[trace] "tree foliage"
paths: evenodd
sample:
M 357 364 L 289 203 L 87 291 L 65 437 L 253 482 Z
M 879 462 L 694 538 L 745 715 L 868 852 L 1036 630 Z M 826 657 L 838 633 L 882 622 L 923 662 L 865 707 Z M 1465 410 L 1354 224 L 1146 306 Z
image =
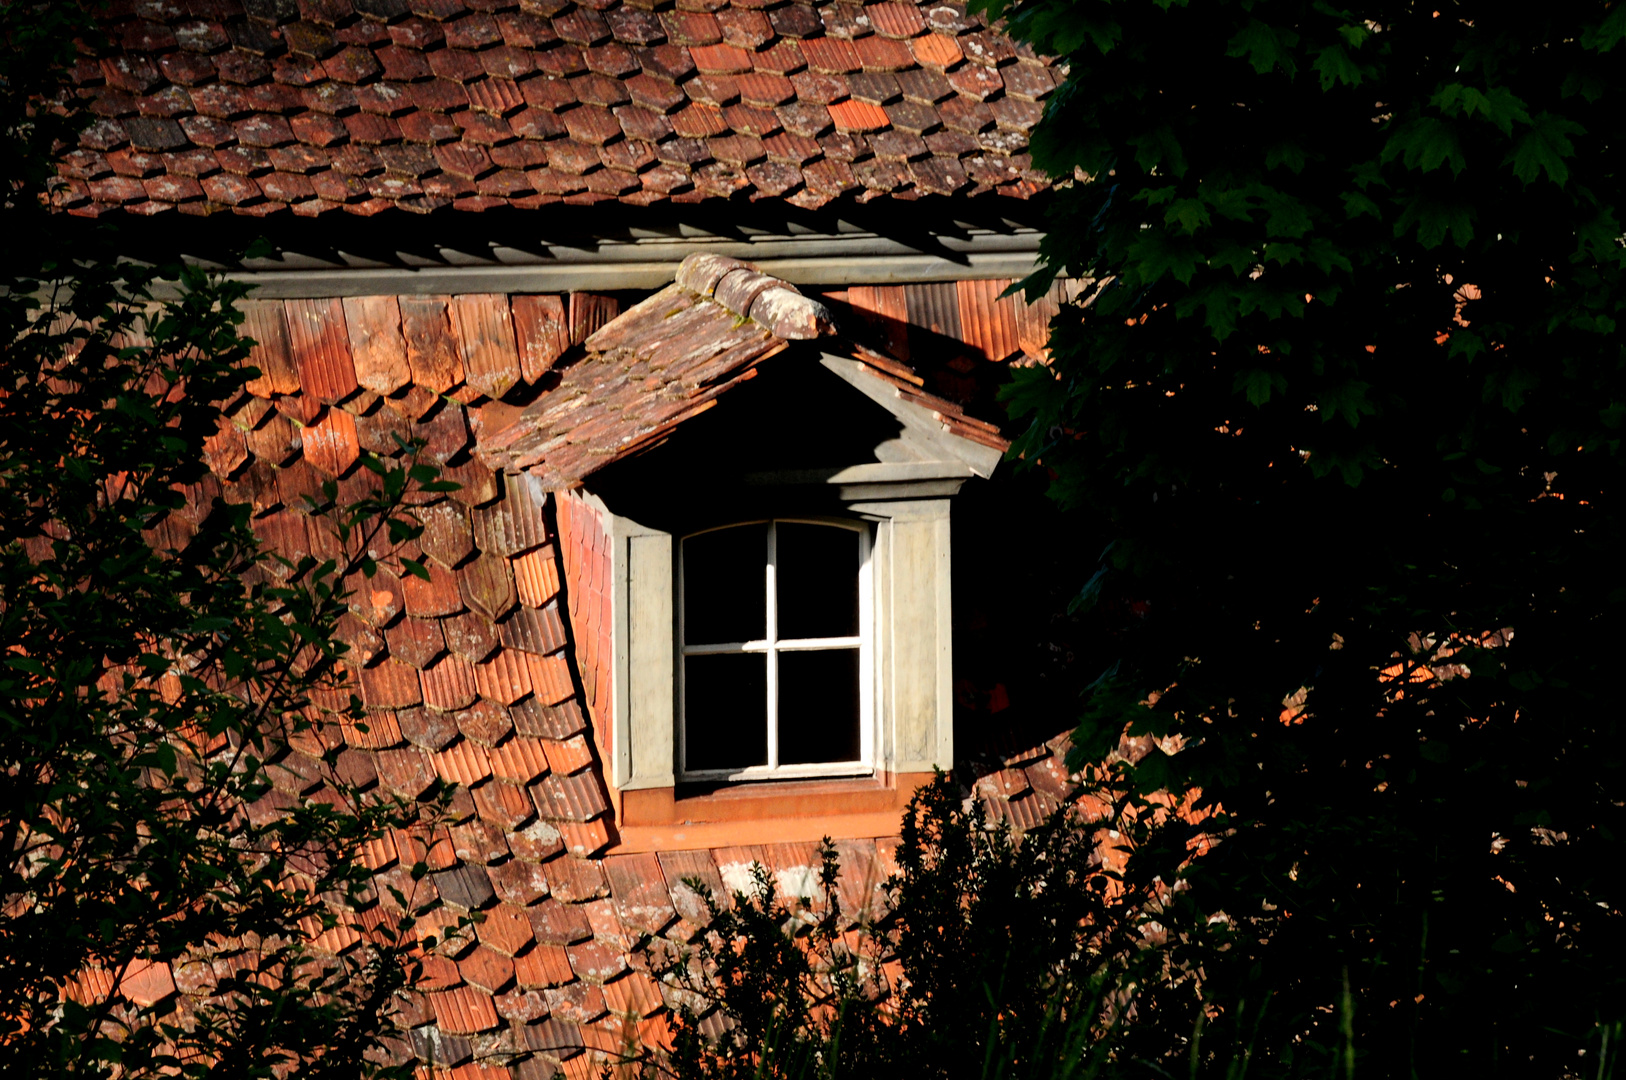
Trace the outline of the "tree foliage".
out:
M 1152 879 L 1128 880 L 1100 860 L 1098 842 L 1129 806 L 1126 802 L 1091 823 L 1066 810 L 1019 838 L 1007 823 L 991 824 L 983 806 L 945 775 L 916 794 L 906 812 L 894 875 L 883 882 L 855 881 L 856 867 L 841 868 L 836 847 L 825 841 L 821 874 L 804 896 L 786 895 L 774 877 L 756 864 L 750 888 L 714 898 L 698 880 L 688 884 L 702 899 L 701 923 L 684 949 L 651 943 L 651 970 L 682 996 L 669 1055 L 645 1058 L 648 1073 L 686 1080 L 832 1080 L 901 1075 L 930 1078 L 1024 1077 L 1072 1080 L 1109 1073 L 1114 1061 L 1161 1053 L 1139 1047 L 1127 1019 L 1134 1011 L 1169 1009 L 1190 1020 L 1196 1003 L 1192 978 L 1166 969 L 1164 956 L 1145 942 L 1167 889 Z M 884 902 L 866 905 L 872 885 Z
M 1188 1067 L 1205 1074 L 1246 1046 L 1256 1075 L 1601 1072 L 1598 1056 L 1626 1014 L 1621 971 L 1622 710 L 1615 700 L 1623 627 L 1621 441 L 1626 399 L 1622 343 L 1621 115 L 1626 7 L 1601 3 L 1534 5 L 1456 2 L 990 0 L 983 7 L 1069 71 L 1034 136 L 1035 161 L 1060 179 L 1036 289 L 1060 272 L 1092 282 L 1054 326 L 1054 364 L 1021 371 L 1005 397 L 1028 426 L 1016 452 L 1051 475 L 1053 496 L 1102 524 L 1108 549 L 1076 600 L 1114 644 L 1075 735 L 1079 762 L 1100 757 L 1127 726 L 1166 747 L 1120 769 L 1137 791 L 1200 789 L 1220 843 L 1187 866 L 1167 922 L 1172 961 L 1201 975 L 1212 1004 Z M 1140 1015 L 1180 1048 L 1191 1043 L 1189 1017 Z
M 181 268 L 161 270 L 118 263 L 116 233 L 104 228 L 9 248 L 0 288 L 0 847 L 0 1076 L 409 1076 L 395 1051 L 394 1011 L 416 974 L 413 896 L 381 896 L 368 870 L 367 849 L 430 810 L 388 799 L 335 767 L 340 724 L 363 726 L 366 718 L 347 684 L 334 628 L 347 609 L 348 589 L 420 530 L 404 507 L 419 492 L 447 487 L 405 447 L 398 460 L 367 459 L 375 489 L 341 501 L 332 482 L 307 507 L 315 554 L 292 562 L 261 550 L 245 507 L 224 504 L 204 463 L 204 447 L 255 372 L 234 306 L 243 289 Z M 83 118 L 62 93 L 61 73 L 92 28 L 77 4 L 0 7 L 0 118 L 7 235 L 54 236 L 45 202 L 54 154 Z M 177 299 L 153 302 L 153 285 L 166 276 Z

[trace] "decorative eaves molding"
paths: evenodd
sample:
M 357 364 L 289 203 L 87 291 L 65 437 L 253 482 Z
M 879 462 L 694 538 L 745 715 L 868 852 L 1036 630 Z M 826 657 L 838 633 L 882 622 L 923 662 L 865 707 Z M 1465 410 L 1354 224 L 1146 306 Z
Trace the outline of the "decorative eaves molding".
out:
M 345 265 L 293 255 L 226 272 L 228 277 L 253 285 L 256 299 L 286 299 L 372 295 L 419 295 L 473 293 L 534 293 L 657 289 L 672 281 L 684 257 L 699 253 L 749 261 L 766 274 L 797 285 L 834 286 L 1022 277 L 1034 270 L 1042 232 L 1024 227 L 1004 230 L 974 229 L 955 235 L 936 235 L 924 244 L 868 232 L 802 235 L 640 237 L 574 245 L 556 244 L 527 250 L 493 247 L 490 257 L 455 264 L 460 252 L 447 252 L 446 261 L 424 265 L 390 265 L 369 259 L 366 265 Z

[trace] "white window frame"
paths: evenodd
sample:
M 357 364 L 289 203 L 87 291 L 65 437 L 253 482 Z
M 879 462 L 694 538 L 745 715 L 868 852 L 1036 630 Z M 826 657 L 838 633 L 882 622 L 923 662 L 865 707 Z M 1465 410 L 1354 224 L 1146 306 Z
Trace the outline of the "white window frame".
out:
M 677 782 L 749 781 L 871 775 L 875 769 L 875 677 L 873 591 L 870 527 L 865 522 L 846 519 L 780 517 L 736 522 L 687 534 L 680 543 L 678 566 Z M 778 655 L 783 652 L 854 648 L 859 652 L 859 715 L 860 757 L 851 761 L 778 765 Z M 755 654 L 766 655 L 767 765 L 725 770 L 688 770 L 687 765 L 687 721 L 686 660 L 690 655 Z M 688 539 L 725 529 L 758 524 L 768 524 L 765 583 L 765 637 L 754 641 L 689 646 L 686 635 L 684 551 Z M 777 524 L 807 524 L 840 528 L 856 533 L 859 548 L 857 636 L 780 640 L 777 631 Z

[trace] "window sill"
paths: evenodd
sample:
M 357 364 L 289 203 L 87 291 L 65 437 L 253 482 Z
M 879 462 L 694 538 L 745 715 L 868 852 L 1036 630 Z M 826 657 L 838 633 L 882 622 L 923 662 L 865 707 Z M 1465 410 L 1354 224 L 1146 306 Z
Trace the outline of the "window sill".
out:
M 703 789 L 691 784 L 676 788 L 635 789 L 619 793 L 619 842 L 610 850 L 611 854 L 682 850 L 769 843 L 816 841 L 823 837 L 850 839 L 897 835 L 903 811 L 916 790 L 931 781 L 933 773 L 905 773 L 857 778 L 745 783 Z

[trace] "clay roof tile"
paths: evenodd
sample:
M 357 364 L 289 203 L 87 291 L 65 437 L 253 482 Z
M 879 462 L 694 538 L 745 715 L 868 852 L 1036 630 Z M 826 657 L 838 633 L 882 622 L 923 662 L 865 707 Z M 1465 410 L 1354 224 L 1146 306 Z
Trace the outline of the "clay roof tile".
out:
M 549 760 L 545 752 L 545 743 L 534 738 L 518 737 L 510 740 L 490 753 L 491 768 L 494 776 L 521 784 L 528 784 L 549 770 Z
M 572 981 L 575 977 L 568 955 L 561 946 L 552 944 L 539 944 L 523 955 L 515 958 L 513 967 L 519 986 L 529 989 L 553 987 Z M 546 1016 L 547 1006 L 542 1003 L 536 1014 Z M 547 1000 L 537 995 L 539 1003 Z
M 500 1022 L 489 994 L 470 987 L 459 987 L 454 989 L 428 995 L 441 1031 L 463 1035 L 475 1035 L 498 1026 Z M 446 1058 L 440 1058 L 441 1063 L 452 1064 Z
M 885 112 L 877 104 L 851 99 L 828 106 L 831 117 L 837 129 L 844 132 L 864 132 L 884 129 L 890 122 Z
M 582 46 L 597 45 L 611 37 L 611 31 L 604 17 L 589 9 L 577 8 L 568 14 L 554 19 L 553 28 L 560 38 L 575 45 Z
M 376 764 L 380 780 L 384 787 L 408 798 L 417 798 L 436 781 L 436 775 L 432 762 L 422 751 L 415 749 L 386 750 L 378 753 Z
M 582 54 L 583 61 L 590 71 L 596 74 L 618 80 L 623 80 L 640 72 L 640 64 L 634 52 L 626 46 L 613 42 L 585 49 Z
M 479 691 L 472 665 L 455 654 L 447 654 L 423 670 L 420 677 L 423 702 L 432 708 L 444 711 L 453 711 L 467 707 L 473 703 Z
M 522 908 L 534 904 L 549 894 L 549 879 L 543 868 L 532 862 L 516 859 L 487 868 L 488 879 L 497 893 L 504 901 Z M 538 940 L 549 940 L 538 933 Z
M 551 770 L 563 775 L 576 773 L 593 766 L 595 759 L 591 743 L 583 736 L 577 735 L 567 739 L 539 741 L 538 745 L 545 751 L 548 765 Z
M 480 817 L 493 824 L 503 833 L 511 833 L 532 819 L 535 809 L 531 799 L 520 785 L 500 780 L 494 780 L 474 787 L 471 792 Z
M 591 983 L 602 984 L 618 975 L 628 967 L 625 957 L 620 951 L 594 940 L 565 947 L 572 968 L 579 977 Z
M 588 721 L 579 706 L 574 700 L 567 700 L 555 705 L 545 704 L 533 697 L 524 699 L 512 706 L 516 729 L 520 734 L 560 739 L 567 738 L 585 730 Z
M 452 743 L 460 734 L 454 718 L 444 712 L 426 708 L 406 708 L 389 715 L 393 715 L 400 735 L 415 745 L 432 752 L 441 750 Z
M 795 3 L 774 9 L 770 14 L 770 21 L 775 30 L 783 36 L 793 38 L 805 38 L 823 31 L 824 24 L 817 11 L 811 4 Z
M 864 198 L 965 190 L 952 167 L 910 172 L 872 166 L 855 178 L 842 165 L 862 156 L 837 154 L 809 172 L 807 154 L 768 153 L 752 141 L 783 130 L 802 138 L 885 130 L 879 107 L 896 103 L 899 93 L 927 109 L 904 110 L 890 122 L 919 135 L 938 126 L 972 134 L 996 122 L 1021 141 L 988 147 L 996 153 L 1023 153 L 1036 108 L 1058 79 L 1053 68 L 945 3 L 924 9 L 893 1 L 858 9 L 839 3 L 698 3 L 665 13 L 609 2 L 579 6 L 535 0 L 518 12 L 448 0 L 370 0 L 360 19 L 342 0 L 279 5 L 267 0 L 266 15 L 222 25 L 178 13 L 125 24 L 125 52 L 74 68 L 102 120 L 85 131 L 80 147 L 104 155 L 130 144 L 133 152 L 114 159 L 65 154 L 59 205 L 149 213 L 227 208 L 241 214 L 350 212 L 366 216 L 394 207 L 419 212 L 618 199 L 633 204 L 751 195 L 813 208 L 860 185 Z M 976 174 L 975 189 L 1026 195 L 1044 182 L 1024 161 L 1013 175 Z M 941 140 L 907 156 L 955 158 L 970 151 Z M 966 108 L 984 100 L 997 104 L 993 114 Z

